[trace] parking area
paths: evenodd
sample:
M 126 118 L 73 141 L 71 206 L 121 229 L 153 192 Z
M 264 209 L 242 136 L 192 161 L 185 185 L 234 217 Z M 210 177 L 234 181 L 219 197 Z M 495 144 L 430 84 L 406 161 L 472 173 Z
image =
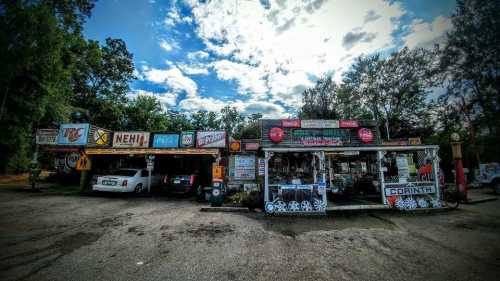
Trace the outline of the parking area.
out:
M 195 199 L 108 194 L 82 195 L 75 193 L 40 192 L 34 193 L 18 186 L 1 186 L 0 192 L 0 280 L 376 280 L 495 280 L 500 270 L 500 201 L 465 206 L 455 211 L 428 214 L 362 213 L 321 217 L 268 217 L 260 213 L 208 213 L 198 211 L 206 204 L 197 203 Z

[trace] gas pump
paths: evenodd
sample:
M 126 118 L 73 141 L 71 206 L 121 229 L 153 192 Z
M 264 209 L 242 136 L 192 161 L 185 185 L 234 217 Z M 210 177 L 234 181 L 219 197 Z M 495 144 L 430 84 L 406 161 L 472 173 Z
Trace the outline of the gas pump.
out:
M 213 180 L 211 190 L 211 195 L 209 201 L 211 205 L 211 206 L 215 207 L 216 206 L 222 206 L 224 199 L 225 187 L 223 179 L 219 179 L 217 178 Z

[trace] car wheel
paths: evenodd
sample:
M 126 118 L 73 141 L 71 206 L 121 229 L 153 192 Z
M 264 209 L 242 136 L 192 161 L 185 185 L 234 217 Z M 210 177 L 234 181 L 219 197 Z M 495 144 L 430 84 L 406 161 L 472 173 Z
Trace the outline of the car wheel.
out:
M 138 193 L 142 193 L 143 189 L 143 185 L 141 184 L 139 184 L 135 187 L 134 192 L 140 194 Z

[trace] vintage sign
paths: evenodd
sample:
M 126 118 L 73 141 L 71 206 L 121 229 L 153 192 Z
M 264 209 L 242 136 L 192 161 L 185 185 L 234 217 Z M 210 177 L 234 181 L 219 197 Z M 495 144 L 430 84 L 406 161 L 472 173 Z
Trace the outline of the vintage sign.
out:
M 229 148 L 230 146 L 230 151 L 233 152 L 241 152 L 241 141 L 237 140 L 232 140 L 234 141 L 231 141 Z
M 260 176 L 264 176 L 265 174 L 265 159 L 263 158 L 259 158 L 258 161 L 258 175 Z
M 57 143 L 58 130 L 56 129 L 38 129 L 36 135 L 36 144 L 41 145 L 56 145 Z
M 373 142 L 374 137 L 373 133 L 370 129 L 364 128 L 360 128 L 357 132 L 358 137 L 361 141 L 364 144 L 368 144 L 372 142 Z
M 196 146 L 200 148 L 222 148 L 226 147 L 226 132 L 224 131 L 197 131 L 196 142 Z
M 337 146 L 342 145 L 348 136 L 348 131 L 344 130 L 323 129 L 296 129 L 292 131 L 292 135 L 294 142 L 297 142 L 304 146 Z
M 67 168 L 71 168 L 72 169 L 76 168 L 77 162 L 80 158 L 80 154 L 75 152 L 73 153 L 68 153 L 65 158 L 65 164 Z
M 113 147 L 119 148 L 142 147 L 148 147 L 149 145 L 150 132 L 115 132 L 113 138 Z
M 274 143 L 278 143 L 282 141 L 284 136 L 284 132 L 283 129 L 276 127 L 272 128 L 271 128 L 269 132 L 269 136 L 270 140 Z
M 88 146 L 102 147 L 106 147 L 111 146 L 111 142 L 112 140 L 111 135 L 111 131 L 109 131 L 105 129 L 94 126 L 90 126 L 88 140 Z
M 183 147 L 194 147 L 195 133 L 195 131 L 183 131 L 182 133 L 181 131 L 180 142 L 180 146 Z
M 340 120 L 339 123 L 340 128 L 358 128 L 359 126 L 359 122 L 356 120 Z
M 436 189 L 434 185 L 418 185 L 418 183 L 412 183 L 408 182 L 410 183 L 400 184 L 386 184 L 385 191 L 385 195 L 388 196 L 402 196 L 411 195 L 428 194 L 432 194 L 436 192 Z
M 58 145 L 86 145 L 88 140 L 88 135 L 90 124 L 61 124 L 58 135 Z
M 87 171 L 91 169 L 91 162 L 87 155 L 85 154 L 84 154 L 80 156 L 80 157 L 77 161 L 76 166 L 76 170 L 83 171 Z
M 254 151 L 259 149 L 259 143 L 257 142 L 254 142 L 250 143 L 245 143 L 245 150 L 248 151 Z
M 339 120 L 301 120 L 301 128 L 339 128 Z
M 420 145 L 421 143 L 421 139 L 418 137 L 414 138 L 408 138 L 408 144 L 411 145 Z
M 282 127 L 287 128 L 300 128 L 301 126 L 301 120 L 297 119 L 283 119 L 282 121 L 281 119 Z
M 212 177 L 215 179 L 219 179 L 223 178 L 223 166 L 214 164 L 212 167 Z
M 253 155 L 237 155 L 235 156 L 234 165 L 234 179 L 239 180 L 254 180 L 255 178 L 255 156 Z
M 179 145 L 179 134 L 155 134 L 153 140 L 153 147 L 156 148 L 177 148 Z

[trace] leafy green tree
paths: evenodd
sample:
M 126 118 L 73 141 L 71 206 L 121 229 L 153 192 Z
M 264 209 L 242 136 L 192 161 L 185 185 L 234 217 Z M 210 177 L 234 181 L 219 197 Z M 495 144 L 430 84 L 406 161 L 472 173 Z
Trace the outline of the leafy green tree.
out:
M 167 114 L 163 110 L 160 102 L 156 97 L 152 96 L 138 96 L 137 98 L 130 101 L 129 102 L 125 110 L 126 114 L 126 129 L 129 130 L 160 131 L 165 131 L 168 127 L 168 118 Z
M 235 133 L 235 138 L 238 139 L 256 139 L 260 138 L 259 121 L 263 116 L 261 113 L 253 113 L 245 119 L 245 121 L 239 128 Z
M 217 113 L 211 111 L 209 112 L 205 110 L 199 110 L 191 115 L 191 119 L 193 124 L 193 127 L 197 130 L 213 130 L 220 129 L 220 122 Z
M 221 109 L 221 115 L 220 119 L 221 123 L 221 128 L 225 130 L 229 135 L 229 136 L 233 137 L 241 123 L 244 122 L 244 118 L 242 114 L 239 113 L 235 107 L 230 107 L 229 105 Z

